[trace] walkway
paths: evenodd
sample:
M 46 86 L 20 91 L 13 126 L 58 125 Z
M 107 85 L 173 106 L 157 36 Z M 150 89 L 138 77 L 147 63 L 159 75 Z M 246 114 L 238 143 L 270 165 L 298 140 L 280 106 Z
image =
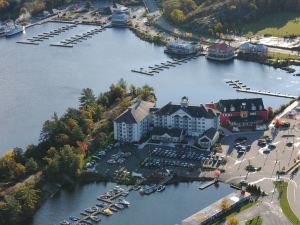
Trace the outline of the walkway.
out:
M 279 194 L 277 194 L 276 198 L 271 199 L 271 197 L 267 197 L 263 198 L 261 202 L 257 204 L 257 205 L 245 210 L 240 213 L 236 215 L 239 220 L 241 225 L 244 224 L 247 220 L 256 216 L 261 216 L 263 220 L 263 224 L 266 225 L 289 225 L 291 224 L 287 218 L 286 218 L 281 209 L 277 198 Z

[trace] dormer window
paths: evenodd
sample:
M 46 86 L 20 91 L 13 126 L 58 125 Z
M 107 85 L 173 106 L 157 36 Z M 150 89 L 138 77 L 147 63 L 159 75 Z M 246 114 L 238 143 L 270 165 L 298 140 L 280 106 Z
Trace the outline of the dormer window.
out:
M 263 111 L 263 108 L 261 104 L 259 107 L 260 112 L 262 109 Z
M 256 107 L 252 102 L 251 109 L 252 111 L 256 111 Z
M 242 110 L 246 110 L 246 103 L 244 103 L 246 102 L 242 103 L 241 108 Z
M 235 108 L 232 104 L 230 107 L 230 111 L 233 112 L 235 111 Z

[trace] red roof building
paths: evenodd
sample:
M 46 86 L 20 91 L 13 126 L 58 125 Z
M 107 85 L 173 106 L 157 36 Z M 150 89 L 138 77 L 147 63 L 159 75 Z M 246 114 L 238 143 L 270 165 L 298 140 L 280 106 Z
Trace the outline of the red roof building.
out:
M 234 54 L 235 48 L 224 43 L 217 43 L 208 47 L 208 49 L 207 58 L 210 59 L 221 61 L 230 60 L 234 58 Z

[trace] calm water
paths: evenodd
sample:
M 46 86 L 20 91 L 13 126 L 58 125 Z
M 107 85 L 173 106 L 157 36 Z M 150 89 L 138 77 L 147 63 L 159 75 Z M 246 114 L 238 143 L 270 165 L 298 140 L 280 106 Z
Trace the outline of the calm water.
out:
M 109 217 L 103 217 L 101 224 L 106 225 L 171 225 L 180 224 L 182 220 L 203 208 L 234 191 L 228 185 L 222 184 L 217 188 L 213 186 L 204 190 L 198 190 L 199 182 L 192 183 L 182 183 L 176 186 L 168 186 L 164 192 L 154 194 L 147 196 L 142 196 L 137 192 L 131 192 L 126 199 L 131 203 L 130 207 L 119 212 Z M 91 184 L 83 186 L 78 186 L 71 190 L 63 190 L 57 195 L 47 201 L 37 212 L 31 225 L 50 225 L 57 224 L 64 219 L 68 219 L 70 215 L 78 216 L 81 211 L 96 204 L 97 203 L 96 196 L 114 187 L 114 184 Z
M 45 41 L 38 46 L 16 44 L 16 41 L 63 26 L 62 24 L 49 23 L 27 29 L 26 34 L 8 40 L 0 39 L 0 125 L 0 154 L 10 148 L 17 146 L 23 147 L 30 143 L 37 143 L 43 121 L 50 118 L 54 111 L 61 115 L 68 107 L 75 107 L 79 104 L 77 100 L 82 89 L 88 87 L 92 88 L 97 94 L 108 89 L 109 85 L 123 78 L 129 83 L 140 85 L 148 84 L 155 87 L 158 99 L 158 105 L 162 105 L 170 101 L 178 102 L 182 96 L 187 95 L 193 104 L 199 104 L 217 100 L 221 98 L 256 97 L 252 95 L 238 94 L 225 83 L 226 79 L 238 79 L 251 87 L 295 94 L 299 94 L 300 90 L 299 82 L 300 78 L 291 76 L 285 72 L 251 62 L 235 61 L 231 63 L 215 63 L 207 60 L 203 57 L 172 69 L 164 71 L 152 77 L 131 73 L 131 69 L 153 65 L 168 60 L 168 56 L 163 53 L 163 48 L 140 40 L 129 30 L 123 29 L 109 29 L 78 45 L 71 49 L 67 48 L 52 47 L 48 45 L 71 36 L 92 29 L 92 26 L 79 26 L 56 37 Z M 276 107 L 289 100 L 271 97 L 264 97 L 266 106 Z

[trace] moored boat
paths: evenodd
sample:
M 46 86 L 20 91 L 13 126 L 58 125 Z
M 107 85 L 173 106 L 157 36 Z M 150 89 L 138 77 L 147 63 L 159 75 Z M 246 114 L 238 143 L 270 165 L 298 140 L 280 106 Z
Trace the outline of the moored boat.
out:
M 15 25 L 11 28 L 10 29 L 10 30 L 5 33 L 5 37 L 8 38 L 12 37 L 19 34 L 23 32 L 23 27 L 21 26 Z
M 77 221 L 81 219 L 80 218 L 73 216 L 71 216 L 70 215 L 69 220 L 73 221 Z
M 158 189 L 157 187 L 157 192 L 161 192 L 165 190 L 165 185 L 159 185 Z
M 103 209 L 103 213 L 108 216 L 113 214 L 113 212 L 108 208 L 104 210 Z
M 64 220 L 59 224 L 64 225 L 70 225 L 72 223 L 68 222 L 70 221 Z

